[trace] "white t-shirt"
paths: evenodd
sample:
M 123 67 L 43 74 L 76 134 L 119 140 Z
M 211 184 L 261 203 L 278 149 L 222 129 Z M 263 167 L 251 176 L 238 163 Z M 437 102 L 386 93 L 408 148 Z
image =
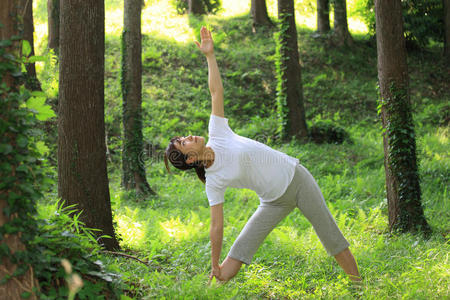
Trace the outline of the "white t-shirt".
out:
M 224 195 L 227 187 L 242 188 L 250 189 L 256 192 L 262 202 L 269 202 L 277 199 L 283 194 L 292 180 L 298 160 L 283 153 L 273 149 L 259 142 L 235 134 L 230 128 L 228 124 L 228 119 L 211 115 L 209 125 L 209 139 L 207 145 L 212 148 L 215 154 L 214 162 L 210 167 L 206 169 L 206 192 L 210 206 L 213 206 L 224 202 Z

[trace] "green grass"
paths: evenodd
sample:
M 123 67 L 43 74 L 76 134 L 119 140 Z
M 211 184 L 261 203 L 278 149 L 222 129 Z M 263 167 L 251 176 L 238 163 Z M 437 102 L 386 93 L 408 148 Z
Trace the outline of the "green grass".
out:
M 441 299 L 449 297 L 450 275 L 449 251 L 450 203 L 448 194 L 449 178 L 449 134 L 447 125 L 449 92 L 447 85 L 450 80 L 436 49 L 409 53 L 410 86 L 416 127 L 423 205 L 433 233 L 429 239 L 409 234 L 400 235 L 388 233 L 382 137 L 377 109 L 377 85 L 376 44 L 364 35 L 354 35 L 356 42 L 353 49 L 337 49 L 325 40 L 312 37 L 313 28 L 299 26 L 298 33 L 306 111 L 309 124 L 322 119 L 329 119 L 346 129 L 352 140 L 341 145 L 290 142 L 282 145 L 276 138 L 274 51 L 273 31 L 251 34 L 251 22 L 242 3 L 234 7 L 230 3 L 219 16 L 208 16 L 202 20 L 175 15 L 164 1 L 151 1 L 143 12 L 143 57 L 144 69 L 143 88 L 144 136 L 147 146 L 156 150 L 145 160 L 148 181 L 159 196 L 142 199 L 120 189 L 121 109 L 120 74 L 120 2 L 107 2 L 105 109 L 109 147 L 113 153 L 109 167 L 112 208 L 123 250 L 151 262 L 150 267 L 122 257 L 103 256 L 104 261 L 110 271 L 122 274 L 119 285 L 127 295 L 136 299 L 282 299 L 327 299 L 331 298 L 396 299 Z M 226 112 L 232 128 L 239 134 L 255 138 L 299 159 L 317 179 L 331 211 L 351 245 L 365 282 L 362 288 L 353 287 L 335 261 L 327 255 L 307 220 L 297 211 L 288 216 L 268 237 L 255 256 L 252 265 L 245 267 L 229 284 L 206 286 L 210 269 L 209 224 L 209 209 L 203 185 L 192 172 L 166 173 L 160 152 L 171 136 L 190 133 L 206 135 L 210 106 L 206 63 L 192 42 L 203 23 L 210 24 L 214 31 L 217 55 L 225 89 Z M 257 194 L 248 190 L 229 189 L 226 194 L 223 258 L 258 204 Z M 55 61 L 37 66 L 45 91 L 52 97 L 57 96 L 57 79 L 54 75 Z M 41 1 L 36 4 L 39 9 L 37 43 L 39 51 L 45 49 L 45 19 Z M 42 216 L 53 214 L 52 200 L 44 200 L 39 204 Z M 274 16 L 274 1 L 268 1 L 269 11 Z M 308 24 L 308 15 L 298 24 Z

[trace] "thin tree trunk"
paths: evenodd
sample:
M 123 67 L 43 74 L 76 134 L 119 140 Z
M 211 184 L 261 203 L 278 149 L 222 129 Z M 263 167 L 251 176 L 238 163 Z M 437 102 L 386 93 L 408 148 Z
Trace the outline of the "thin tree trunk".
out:
M 201 0 L 188 0 L 188 12 L 189 14 L 200 15 L 205 14 L 205 12 L 203 4 Z
M 303 101 L 303 92 L 301 78 L 301 70 L 299 62 L 299 58 L 296 26 L 295 21 L 294 0 L 278 0 L 278 17 L 281 22 L 281 27 L 279 37 L 279 60 L 278 70 L 279 74 L 278 108 L 281 119 L 282 129 L 281 131 L 282 139 L 287 140 L 293 137 L 300 139 L 305 139 L 308 135 L 306 123 L 305 112 Z
M 60 34 L 60 0 L 47 0 L 48 22 L 48 48 L 53 49 L 57 56 L 59 52 Z
M 423 213 L 416 155 L 416 146 L 409 94 L 405 41 L 403 32 L 402 9 L 401 0 L 375 0 L 376 20 L 376 29 L 378 60 L 378 74 L 382 107 L 381 113 L 383 126 L 385 130 L 383 138 L 384 144 L 386 181 L 389 217 L 389 226 L 391 230 L 410 231 L 422 230 L 428 231 L 429 227 Z
M 317 0 L 317 31 L 322 34 L 328 33 L 330 30 L 330 24 L 329 11 L 330 9 L 329 0 Z
M 447 60 L 447 62 L 450 62 L 450 0 L 443 0 L 444 18 L 444 55 Z
M 256 28 L 262 26 L 273 26 L 273 24 L 268 15 L 267 11 L 266 0 L 251 0 L 251 12 L 253 23 L 253 32 L 256 32 Z
M 350 46 L 353 44 L 353 40 L 349 32 L 348 27 L 347 19 L 346 0 L 333 0 L 334 6 L 334 31 L 336 43 L 340 46 Z
M 58 125 L 58 193 L 67 205 L 75 204 L 79 210 L 83 211 L 81 218 L 88 227 L 100 229 L 99 235 L 107 235 L 112 238 L 101 238 L 100 242 L 109 250 L 118 249 L 119 245 L 115 237 L 112 219 L 106 162 L 105 129 L 104 116 L 104 87 L 105 13 L 103 1 L 67 0 L 62 0 L 60 14 L 61 21 L 60 40 L 59 114 Z
M 142 88 L 141 33 L 141 6 L 142 0 L 125 0 L 124 5 L 124 29 L 122 39 L 122 82 L 123 104 L 123 117 L 124 137 L 122 158 L 123 175 L 122 184 L 126 190 L 134 189 L 141 194 L 154 194 L 146 179 L 145 172 L 145 167 L 142 160 L 143 146 L 142 123 L 142 110 L 141 106 L 142 102 L 141 92 Z
M 32 289 L 39 286 L 37 281 L 34 277 L 32 268 L 28 268 L 24 274 L 19 276 L 13 275 L 18 267 L 18 262 L 13 260 L 11 256 L 3 256 L 2 254 L 0 264 L 0 279 L 11 278 L 0 284 L 0 294 L 3 299 L 21 299 L 21 294 L 27 292 L 31 294 L 31 299 L 37 299 Z M 11 0 L 2 0 L 2 4 L 0 8 L 0 18 L 2 25 L 0 28 L 0 40 L 4 42 L 14 36 L 20 36 L 20 21 L 23 17 L 23 7 L 17 1 Z M 23 195 L 18 185 L 23 184 L 22 180 L 18 178 L 14 183 L 6 185 L 0 192 L 0 228 L 11 222 L 18 217 L 16 213 L 8 215 L 5 211 L 15 211 L 9 206 L 13 205 L 7 200 L 14 198 L 9 196 L 15 192 L 17 198 Z M 26 250 L 26 245 L 21 241 L 22 232 L 15 232 L 6 234 L 2 229 L 2 237 L 0 241 L 0 245 L 4 253 L 4 247 L 8 248 L 11 255 L 13 255 Z M 6 85 L 9 89 L 8 93 L 3 90 L 0 96 L 0 101 L 4 102 L 7 97 L 9 92 L 18 92 L 20 83 L 11 74 L 12 69 L 2 70 L 0 77 L 0 83 Z M 8 127 L 2 138 L 4 143 L 8 139 L 10 145 L 14 147 L 17 145 L 17 132 Z M 0 111 L 0 119 L 7 120 L 9 111 L 18 110 L 19 102 L 10 101 L 6 109 Z M 19 58 L 19 41 L 15 39 L 10 47 L 0 46 L 1 48 L 5 47 L 5 52 Z M 2 176 L 15 177 L 17 165 L 11 165 L 8 174 L 2 171 Z M 0 56 L 0 64 L 4 62 L 11 63 L 10 59 L 6 62 L 2 56 Z M 12 202 L 16 205 L 20 205 L 17 200 Z M 21 69 L 17 64 L 16 69 Z
M 31 51 L 30 55 L 33 56 L 35 55 L 34 48 L 34 39 L 33 35 L 34 31 L 33 12 L 32 6 L 33 2 L 32 0 L 21 0 L 23 4 L 25 14 L 23 19 L 24 23 L 23 39 L 28 41 L 31 47 Z M 35 63 L 27 63 L 26 66 L 27 73 L 26 80 L 25 84 L 28 89 L 42 91 L 41 86 L 36 74 Z

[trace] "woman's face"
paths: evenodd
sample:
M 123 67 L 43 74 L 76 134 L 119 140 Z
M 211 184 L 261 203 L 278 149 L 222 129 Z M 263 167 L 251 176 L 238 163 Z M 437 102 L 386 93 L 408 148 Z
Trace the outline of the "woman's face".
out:
M 179 150 L 184 154 L 190 156 L 197 156 L 200 154 L 202 154 L 205 146 L 205 141 L 204 137 L 200 136 L 194 136 L 190 135 L 188 136 L 182 137 L 180 138 L 178 143 L 175 143 L 175 147 Z

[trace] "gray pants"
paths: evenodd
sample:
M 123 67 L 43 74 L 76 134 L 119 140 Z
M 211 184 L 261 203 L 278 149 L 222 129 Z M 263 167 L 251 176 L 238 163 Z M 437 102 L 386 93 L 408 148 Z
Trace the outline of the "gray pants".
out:
M 247 223 L 233 245 L 228 255 L 230 257 L 241 261 L 246 264 L 250 264 L 253 256 L 265 238 L 276 226 L 283 219 L 297 206 L 312 225 L 319 238 L 329 255 L 334 256 L 349 247 L 348 241 L 344 238 L 328 208 L 318 185 L 308 170 L 299 164 L 296 168 L 292 181 L 283 195 L 279 198 L 271 202 L 262 202 Z

